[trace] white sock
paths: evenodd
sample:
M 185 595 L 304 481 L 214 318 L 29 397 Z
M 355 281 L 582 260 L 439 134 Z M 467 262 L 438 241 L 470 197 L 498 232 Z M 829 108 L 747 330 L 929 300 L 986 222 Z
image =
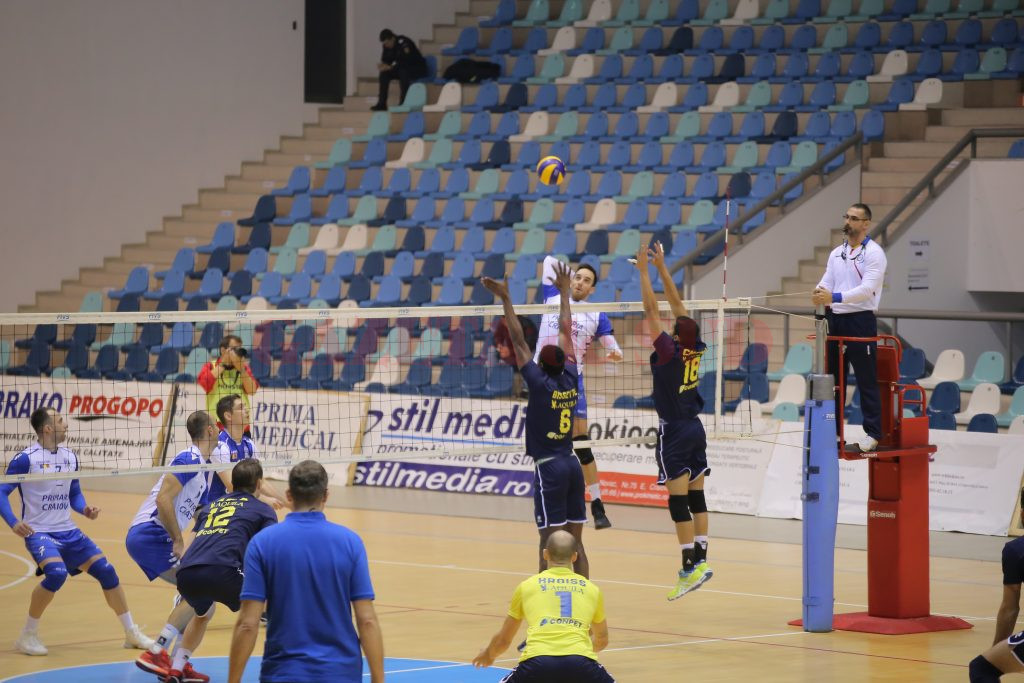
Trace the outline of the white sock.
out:
M 130 611 L 126 611 L 125 613 L 118 615 L 118 617 L 122 624 L 126 632 L 132 630 L 134 623 Z
M 26 620 L 24 631 L 34 633 L 38 631 L 39 619 L 33 618 L 30 615 Z
M 695 543 L 699 544 L 703 547 L 707 547 L 709 540 L 709 536 L 695 536 Z
M 592 501 L 597 500 L 601 498 L 601 489 L 599 483 L 594 483 L 596 484 L 587 485 L 587 490 L 590 495 Z
M 171 668 L 175 670 L 182 671 L 184 666 L 187 662 L 193 652 L 180 647 L 175 653 L 172 660 L 172 664 Z
M 168 623 L 163 628 L 160 632 L 151 649 L 152 654 L 158 654 L 162 650 L 170 650 L 172 642 L 181 634 L 175 627 Z
M 695 543 L 687 543 L 683 544 L 680 544 L 680 548 L 684 550 L 687 549 L 691 549 L 695 547 Z

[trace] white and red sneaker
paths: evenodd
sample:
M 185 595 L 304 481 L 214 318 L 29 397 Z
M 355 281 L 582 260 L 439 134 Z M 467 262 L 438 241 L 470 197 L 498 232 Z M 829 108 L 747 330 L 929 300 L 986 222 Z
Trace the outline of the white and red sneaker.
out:
M 158 654 L 154 654 L 150 651 L 143 652 L 135 661 L 137 667 L 149 673 L 154 674 L 159 677 L 166 677 L 170 672 L 172 663 L 166 650 L 161 650 Z

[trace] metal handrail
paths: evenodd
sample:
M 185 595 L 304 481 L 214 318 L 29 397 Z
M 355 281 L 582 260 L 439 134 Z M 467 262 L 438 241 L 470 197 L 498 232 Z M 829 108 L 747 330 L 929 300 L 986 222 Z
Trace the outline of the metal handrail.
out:
M 888 246 L 889 237 L 888 228 L 916 199 L 926 189 L 930 197 L 935 197 L 938 193 L 935 181 L 951 162 L 970 144 L 971 149 L 970 158 L 977 158 L 977 139 L 985 137 L 1024 137 L 1024 128 L 972 128 L 934 165 L 916 185 L 909 190 L 906 194 L 876 225 L 869 233 L 870 237 L 884 246 Z
M 784 203 L 780 201 L 789 192 L 811 177 L 817 175 L 821 176 L 822 185 L 826 184 L 825 167 L 835 159 L 852 147 L 856 147 L 858 161 L 864 141 L 862 134 L 858 132 L 848 137 L 833 149 L 823 155 L 813 164 L 779 188 L 775 192 L 759 201 L 731 222 L 728 228 L 724 227 L 703 240 L 694 251 L 674 263 L 670 268 L 670 272 L 673 276 L 681 269 L 693 265 L 703 252 L 718 245 L 726 239 L 727 233 L 735 233 L 748 221 L 776 202 L 780 202 L 780 206 L 784 212 Z M 685 291 L 689 293 L 693 278 L 692 268 L 686 270 Z

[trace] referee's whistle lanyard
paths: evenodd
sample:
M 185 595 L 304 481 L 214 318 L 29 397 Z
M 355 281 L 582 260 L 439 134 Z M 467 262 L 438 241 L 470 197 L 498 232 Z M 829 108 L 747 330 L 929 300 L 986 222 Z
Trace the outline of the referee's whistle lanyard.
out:
M 850 252 L 848 255 L 849 246 L 848 242 L 843 242 L 843 249 L 840 258 L 844 261 L 849 261 L 854 268 L 860 278 L 863 279 L 863 275 L 860 270 L 857 264 L 862 264 L 865 262 L 866 246 L 871 238 L 866 236 L 859 246 L 859 250 L 855 253 Z

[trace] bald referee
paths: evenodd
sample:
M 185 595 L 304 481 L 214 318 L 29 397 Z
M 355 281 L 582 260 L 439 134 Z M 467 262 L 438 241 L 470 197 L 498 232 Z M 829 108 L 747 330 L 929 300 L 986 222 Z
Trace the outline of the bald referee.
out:
M 883 249 L 868 236 L 872 218 L 871 210 L 865 203 L 855 203 L 843 215 L 845 242 L 830 253 L 825 273 L 812 296 L 812 303 L 829 307 L 826 315 L 830 336 L 871 338 L 877 336 L 876 314 L 879 307 L 887 261 Z M 857 445 L 862 452 L 870 452 L 876 449 L 881 437 L 881 404 L 877 381 L 876 341 L 846 342 L 844 354 L 846 370 L 852 365 L 860 395 L 865 435 Z M 828 342 L 827 349 L 828 366 L 835 378 L 840 406 L 845 404 L 845 383 L 839 380 L 838 342 Z
M 576 555 L 576 540 L 569 532 L 557 530 L 548 537 L 543 553 L 547 569 L 523 581 L 515 589 L 504 623 L 499 631 L 473 661 L 475 667 L 487 667 L 509 647 L 523 620 L 527 620 L 527 642 L 518 665 L 509 675 L 502 679 L 502 683 L 517 683 L 551 681 L 571 681 L 575 683 L 606 683 L 615 681 L 598 662 L 596 653 L 608 645 L 608 631 L 602 594 L 599 588 L 586 578 L 571 571 Z
M 525 452 L 535 461 L 534 482 L 534 512 L 540 538 L 540 571 L 546 567 L 543 551 L 549 536 L 558 529 L 565 529 L 576 539 L 578 556 L 573 564 L 578 574 L 589 576 L 589 565 L 582 542 L 582 529 L 587 520 L 584 494 L 585 486 L 581 463 L 574 454 L 572 436 L 573 419 L 578 399 L 578 375 L 575 353 L 571 335 L 571 315 L 569 299 L 570 269 L 560 262 L 554 268 L 554 284 L 560 292 L 559 331 L 559 346 L 549 344 L 542 347 L 535 362 L 510 299 L 507 282 L 501 282 L 485 277 L 480 281 L 503 302 L 505 322 L 508 328 L 522 376 L 529 390 L 525 427 Z

